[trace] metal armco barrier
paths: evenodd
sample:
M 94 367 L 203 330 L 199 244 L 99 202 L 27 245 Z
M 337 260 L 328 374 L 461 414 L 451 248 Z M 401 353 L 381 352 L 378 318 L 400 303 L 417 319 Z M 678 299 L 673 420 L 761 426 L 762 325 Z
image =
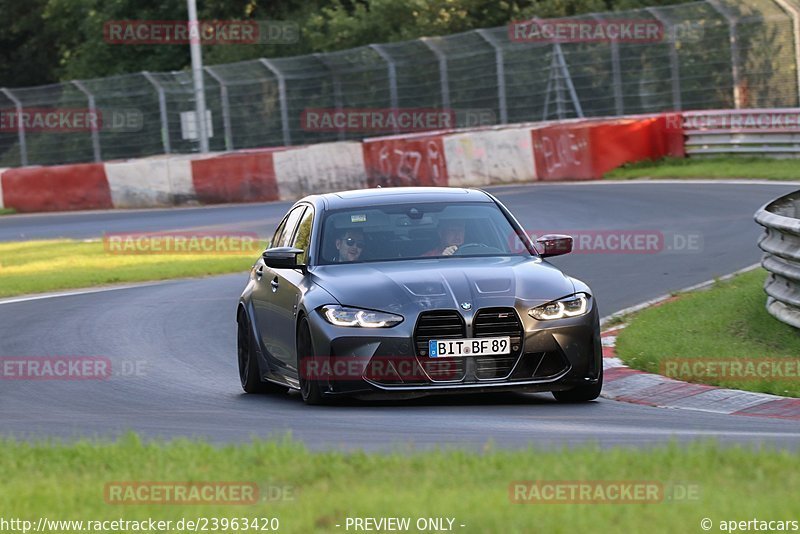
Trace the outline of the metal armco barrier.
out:
M 786 157 L 800 157 L 800 108 L 776 109 L 722 110 L 683 112 L 683 126 L 686 137 L 686 152 L 688 156 L 721 155 L 731 155 L 735 154 L 759 156 Z
M 755 215 L 756 222 L 766 228 L 757 245 L 765 252 L 761 265 L 770 273 L 764 287 L 768 297 L 766 307 L 769 313 L 781 321 L 800 329 L 800 190 L 780 198 L 762 207 Z

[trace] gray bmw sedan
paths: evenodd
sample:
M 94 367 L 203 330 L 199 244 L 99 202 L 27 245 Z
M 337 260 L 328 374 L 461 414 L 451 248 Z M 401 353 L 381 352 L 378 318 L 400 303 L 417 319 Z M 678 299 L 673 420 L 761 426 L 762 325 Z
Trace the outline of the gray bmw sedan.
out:
M 490 193 L 473 189 L 408 187 L 370 189 L 309 196 L 294 204 L 275 230 L 269 246 L 254 265 L 238 305 L 238 362 L 242 387 L 247 393 L 299 391 L 307 404 L 320 404 L 339 396 L 404 398 L 435 394 L 457 394 L 499 391 L 552 392 L 558 401 L 581 402 L 597 399 L 602 387 L 602 355 L 597 304 L 588 286 L 551 265 L 545 258 L 572 251 L 571 236 L 545 235 L 532 242 L 510 212 Z

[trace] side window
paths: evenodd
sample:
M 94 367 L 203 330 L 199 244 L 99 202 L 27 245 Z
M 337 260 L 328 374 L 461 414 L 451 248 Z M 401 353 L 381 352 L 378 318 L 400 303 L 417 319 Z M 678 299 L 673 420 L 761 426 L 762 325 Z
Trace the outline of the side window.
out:
M 273 241 L 272 247 L 289 247 L 291 244 L 295 229 L 300 218 L 306 209 L 305 205 L 297 207 L 290 212 L 286 218 L 280 233 L 276 232 L 276 235 Z
M 294 241 L 292 245 L 293 247 L 304 250 L 303 254 L 298 255 L 298 263 L 307 264 L 308 250 L 310 246 L 310 241 L 313 217 L 313 210 L 309 208 L 304 214 L 299 224 Z
M 269 244 L 268 248 L 271 248 L 277 246 L 276 244 L 279 240 L 285 226 L 286 219 L 283 219 L 277 228 Z

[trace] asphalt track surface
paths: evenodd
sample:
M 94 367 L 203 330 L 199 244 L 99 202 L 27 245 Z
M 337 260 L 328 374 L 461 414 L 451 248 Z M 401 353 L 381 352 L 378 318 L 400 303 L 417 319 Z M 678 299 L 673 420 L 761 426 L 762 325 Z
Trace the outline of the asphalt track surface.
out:
M 305 407 L 297 394 L 251 397 L 240 392 L 235 351 L 235 304 L 246 277 L 245 273 L 201 279 L 181 280 L 92 293 L 0 303 L 0 356 L 100 356 L 110 358 L 116 374 L 107 380 L 57 381 L 0 380 L 0 434 L 30 439 L 41 437 L 113 437 L 131 429 L 149 438 L 202 437 L 215 442 L 237 442 L 289 433 L 312 449 L 402 450 L 437 446 L 479 449 L 491 440 L 497 447 L 557 446 L 585 444 L 645 446 L 666 442 L 713 438 L 727 444 L 768 445 L 796 449 L 800 441 L 798 422 L 646 407 L 603 399 L 584 405 L 557 405 L 549 394 L 436 397 L 400 402 L 352 402 L 329 407 Z M 526 185 L 491 188 L 529 230 L 663 232 L 663 250 L 644 254 L 579 253 L 552 260 L 554 264 L 592 285 L 604 316 L 653 297 L 744 268 L 760 260 L 755 243 L 760 230 L 751 217 L 761 204 L 797 188 L 797 184 L 599 183 Z M 107 233 L 203 228 L 254 231 L 267 236 L 288 206 L 287 202 L 183 209 L 24 215 L 0 218 L 0 240 L 64 237 L 89 238 Z

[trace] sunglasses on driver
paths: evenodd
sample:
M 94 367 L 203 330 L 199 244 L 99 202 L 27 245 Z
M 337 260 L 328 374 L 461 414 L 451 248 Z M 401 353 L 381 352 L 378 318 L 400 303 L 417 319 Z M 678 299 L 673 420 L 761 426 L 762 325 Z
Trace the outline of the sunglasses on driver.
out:
M 365 242 L 362 240 L 355 240 L 357 239 L 350 237 L 348 237 L 344 240 L 347 246 L 356 246 L 359 248 L 363 249 L 364 247 Z

